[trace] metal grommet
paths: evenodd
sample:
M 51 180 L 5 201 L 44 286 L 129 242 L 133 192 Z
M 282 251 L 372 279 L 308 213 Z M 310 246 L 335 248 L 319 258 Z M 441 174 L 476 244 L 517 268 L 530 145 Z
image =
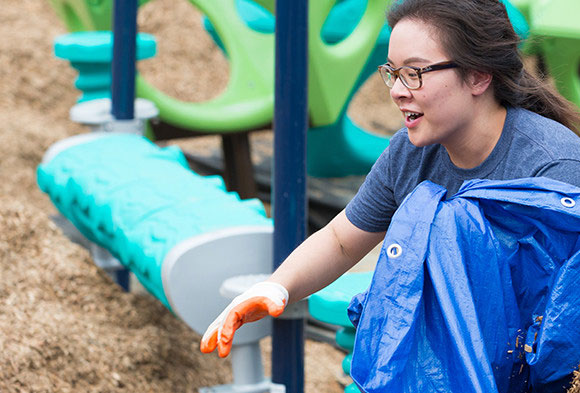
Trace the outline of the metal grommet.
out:
M 402 248 L 399 244 L 393 243 L 395 244 L 391 244 L 387 249 L 387 255 L 392 258 L 397 258 L 401 256 L 402 252 Z
M 564 197 L 560 199 L 562 200 L 560 201 L 563 206 L 566 207 L 570 208 L 575 206 L 575 202 L 572 198 L 568 197 Z

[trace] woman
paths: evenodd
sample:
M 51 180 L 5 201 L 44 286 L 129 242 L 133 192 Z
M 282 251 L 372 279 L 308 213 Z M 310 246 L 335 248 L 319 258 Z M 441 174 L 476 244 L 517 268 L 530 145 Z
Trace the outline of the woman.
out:
M 235 330 L 245 323 L 268 315 L 279 316 L 288 302 L 295 302 L 329 284 L 355 264 L 384 238 L 392 215 L 407 195 L 422 181 L 429 180 L 445 187 L 450 196 L 458 190 L 463 181 L 476 178 L 503 180 L 527 177 L 543 176 L 580 186 L 580 139 L 571 130 L 580 120 L 573 106 L 550 88 L 530 75 L 524 68 L 517 46 L 518 38 L 510 23 L 504 6 L 497 0 L 406 0 L 396 2 L 388 13 L 388 22 L 392 28 L 387 63 L 378 68 L 405 120 L 405 127 L 394 135 L 390 145 L 376 162 L 354 199 L 325 227 L 311 236 L 297 248 L 266 282 L 260 283 L 235 299 L 208 329 L 201 342 L 202 352 L 212 352 L 217 346 L 220 357 L 228 355 Z

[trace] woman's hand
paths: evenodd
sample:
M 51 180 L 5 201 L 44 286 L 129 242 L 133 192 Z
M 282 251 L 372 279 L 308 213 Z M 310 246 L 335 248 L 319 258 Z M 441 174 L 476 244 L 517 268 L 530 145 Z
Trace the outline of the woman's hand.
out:
M 232 300 L 232 301 L 226 308 L 212 323 L 208 328 L 202 338 L 200 345 L 201 352 L 206 353 L 211 353 L 217 346 L 219 357 L 226 357 L 230 352 L 235 332 L 238 329 L 245 323 L 256 321 L 263 318 L 268 315 L 275 317 L 281 315 L 288 301 L 288 292 L 284 286 L 273 282 L 264 281 L 256 284 L 246 291 Z

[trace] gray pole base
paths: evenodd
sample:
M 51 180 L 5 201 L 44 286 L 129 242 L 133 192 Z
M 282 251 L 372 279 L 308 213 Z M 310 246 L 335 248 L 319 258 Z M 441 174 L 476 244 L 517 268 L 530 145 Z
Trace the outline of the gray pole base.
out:
M 107 98 L 103 98 L 79 103 L 73 106 L 70 111 L 70 116 L 71 120 L 89 126 L 93 132 L 116 132 L 133 133 L 141 135 L 145 133 L 146 124 L 147 120 L 157 116 L 159 112 L 153 103 L 147 100 L 139 98 L 135 99 L 135 118 L 130 120 L 116 120 L 111 113 L 112 105 L 111 100 Z
M 232 369 L 234 382 L 231 384 L 200 388 L 198 393 L 285 393 L 285 386 L 273 383 L 264 377 L 259 342 L 241 345 L 232 345 L 231 355 Z
M 233 384 L 225 385 L 221 385 L 210 387 L 199 388 L 199 393 L 285 393 L 285 386 L 280 384 L 274 384 L 269 380 L 265 380 L 258 384 L 244 385 L 237 385 Z
M 231 359 L 233 378 L 232 384 L 201 388 L 199 390 L 200 393 L 285 393 L 285 386 L 273 383 L 264 377 L 259 339 L 241 344 L 233 344 L 230 355 Z M 270 276 L 268 274 L 251 274 L 235 276 L 225 280 L 220 287 L 220 294 L 226 298 L 232 299 L 239 295 L 248 289 L 254 284 L 263 281 Z M 249 328 L 253 325 L 249 323 Z

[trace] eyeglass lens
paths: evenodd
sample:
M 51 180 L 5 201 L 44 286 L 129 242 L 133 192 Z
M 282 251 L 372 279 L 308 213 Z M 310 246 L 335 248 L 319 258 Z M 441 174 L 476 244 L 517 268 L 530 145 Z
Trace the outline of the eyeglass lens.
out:
M 384 66 L 380 68 L 380 72 L 381 76 L 385 83 L 389 88 L 393 87 L 397 77 L 401 78 L 401 82 L 408 88 L 413 89 L 419 88 L 421 84 L 418 72 L 411 68 L 404 67 L 400 69 L 396 72 L 392 72 L 388 67 Z

